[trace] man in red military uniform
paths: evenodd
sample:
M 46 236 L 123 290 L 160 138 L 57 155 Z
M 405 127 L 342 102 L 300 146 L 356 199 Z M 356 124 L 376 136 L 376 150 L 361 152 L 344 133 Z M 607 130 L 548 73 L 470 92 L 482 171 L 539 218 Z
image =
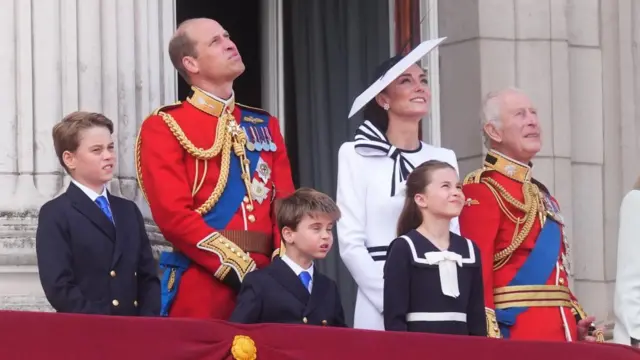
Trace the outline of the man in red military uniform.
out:
M 227 319 L 233 310 L 237 292 L 247 272 L 264 267 L 279 250 L 280 239 L 275 222 L 273 205 L 275 200 L 288 195 L 294 191 L 289 162 L 277 119 L 260 109 L 251 108 L 234 102 L 233 80 L 243 73 L 245 67 L 236 47 L 220 24 L 211 19 L 192 19 L 181 24 L 169 44 L 169 54 L 175 68 L 192 87 L 192 92 L 187 101 L 159 108 L 143 122 L 136 144 L 136 162 L 138 182 L 149 204 L 153 218 L 166 240 L 173 245 L 173 252 L 161 253 L 160 264 L 162 271 L 162 316 Z
M 541 149 L 541 132 L 536 110 L 526 95 L 518 89 L 511 88 L 487 95 L 483 110 L 483 128 L 486 144 L 489 149 L 482 168 L 471 173 L 465 178 L 463 188 L 466 204 L 459 218 L 462 235 L 474 241 L 481 250 L 489 336 L 516 339 L 562 341 L 589 340 L 602 340 L 602 331 L 592 329 L 593 317 L 587 316 L 568 287 L 568 247 L 564 229 L 565 225 L 557 203 L 543 184 L 532 178 L 531 160 Z

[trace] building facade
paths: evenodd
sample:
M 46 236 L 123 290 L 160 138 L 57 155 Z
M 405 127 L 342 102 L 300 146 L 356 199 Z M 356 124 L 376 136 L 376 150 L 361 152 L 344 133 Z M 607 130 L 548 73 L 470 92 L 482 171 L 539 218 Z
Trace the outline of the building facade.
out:
M 559 200 L 565 214 L 572 251 L 573 287 L 585 308 L 602 320 L 611 320 L 616 264 L 618 209 L 621 199 L 640 173 L 640 89 L 640 0 L 464 0 L 379 0 L 376 28 L 386 35 L 369 41 L 382 43 L 389 55 L 401 50 L 407 39 L 412 43 L 427 38 L 446 36 L 448 40 L 425 60 L 433 92 L 432 115 L 423 121 L 423 140 L 456 150 L 463 174 L 481 166 L 483 151 L 479 114 L 482 96 L 488 91 L 507 86 L 517 86 L 528 92 L 538 107 L 544 135 L 544 148 L 535 162 L 534 175 L 547 185 Z M 116 178 L 110 186 L 113 193 L 135 200 L 149 220 L 148 228 L 157 251 L 165 248 L 135 181 L 134 143 L 140 123 L 151 110 L 182 98 L 187 89 L 176 77 L 165 49 L 177 22 L 200 13 L 221 20 L 240 10 L 229 7 L 224 14 L 210 14 L 206 8 L 187 8 L 173 0 L 139 0 L 131 1 L 67 0 L 32 2 L 15 0 L 3 2 L 1 47 L 5 53 L 0 62 L 1 97 L 6 116 L 0 130 L 0 219 L 0 309 L 49 310 L 37 277 L 34 241 L 39 206 L 65 190 L 69 180 L 57 163 L 51 138 L 51 127 L 66 114 L 77 109 L 105 112 L 116 124 L 116 138 L 119 161 Z M 324 25 L 344 15 L 348 26 L 359 9 L 353 0 L 309 1 L 306 10 L 288 0 L 256 1 L 253 12 L 235 25 L 249 23 L 254 27 L 241 34 L 239 47 L 253 73 L 240 83 L 237 98 L 247 98 L 278 116 L 289 148 L 301 149 L 300 101 L 293 101 L 287 90 L 297 83 L 296 92 L 309 82 L 312 92 L 319 79 L 291 80 L 291 72 L 303 73 L 291 52 L 292 43 L 301 44 L 288 21 L 314 11 L 326 14 L 307 18 L 309 28 L 316 21 Z M 324 124 L 331 144 L 327 161 L 319 165 L 334 175 L 336 163 L 331 161 L 340 143 L 349 139 L 354 125 Z M 331 192 L 335 176 L 319 180 L 305 175 L 306 162 L 292 156 L 297 183 Z M 346 272 L 334 253 L 332 263 L 324 266 L 348 294 L 353 288 Z M 367 82 L 357 75 L 334 112 L 346 115 L 351 101 Z M 345 75 L 372 68 L 365 62 L 344 65 Z M 313 41 L 307 41 L 309 62 L 316 58 Z M 351 313 L 352 296 L 346 294 L 345 306 Z M 326 70 L 326 78 L 339 71 L 334 67 Z M 247 57 L 245 49 L 253 50 L 258 55 Z M 354 29 L 345 25 L 347 39 Z

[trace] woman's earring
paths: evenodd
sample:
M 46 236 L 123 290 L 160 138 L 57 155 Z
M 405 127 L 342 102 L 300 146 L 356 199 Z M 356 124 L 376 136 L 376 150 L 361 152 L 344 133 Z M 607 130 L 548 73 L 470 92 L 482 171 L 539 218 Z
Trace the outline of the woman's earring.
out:
M 386 103 L 383 105 L 383 109 L 386 111 L 388 111 L 390 107 L 388 103 Z

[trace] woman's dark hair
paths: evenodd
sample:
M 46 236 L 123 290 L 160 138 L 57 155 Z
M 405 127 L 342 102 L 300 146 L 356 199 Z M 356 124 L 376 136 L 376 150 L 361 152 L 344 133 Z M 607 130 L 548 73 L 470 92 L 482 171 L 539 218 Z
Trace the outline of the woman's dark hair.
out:
M 432 182 L 432 173 L 437 170 L 444 169 L 449 169 L 456 170 L 453 166 L 445 162 L 434 160 L 430 160 L 423 163 L 414 169 L 409 176 L 406 182 L 406 196 L 403 208 L 397 223 L 397 236 L 401 236 L 407 233 L 411 230 L 419 227 L 423 221 L 421 212 L 414 199 L 415 195 L 424 191 L 427 186 Z
M 369 121 L 383 133 L 387 132 L 388 126 L 388 116 L 387 111 L 382 108 L 376 101 L 375 97 L 365 106 L 363 111 L 364 119 Z M 373 79 L 370 84 L 374 83 L 403 58 L 403 55 L 398 55 L 386 60 L 376 67 Z

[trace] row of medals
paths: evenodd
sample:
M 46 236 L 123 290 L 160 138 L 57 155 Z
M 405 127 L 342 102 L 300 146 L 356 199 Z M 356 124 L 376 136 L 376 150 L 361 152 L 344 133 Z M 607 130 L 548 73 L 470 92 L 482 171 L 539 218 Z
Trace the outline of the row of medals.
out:
M 246 135 L 247 139 L 246 148 L 250 151 L 267 151 L 274 152 L 278 149 L 275 143 L 274 143 L 267 127 L 257 127 L 250 126 L 246 127 L 242 127 L 242 128 Z

